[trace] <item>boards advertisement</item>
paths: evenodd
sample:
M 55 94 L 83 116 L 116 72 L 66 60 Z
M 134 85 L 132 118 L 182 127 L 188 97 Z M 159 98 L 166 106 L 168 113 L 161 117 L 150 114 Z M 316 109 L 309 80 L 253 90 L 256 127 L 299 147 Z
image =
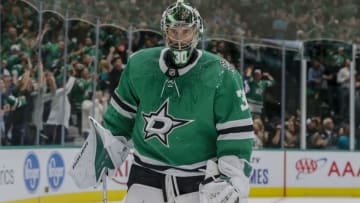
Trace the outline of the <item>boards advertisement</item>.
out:
M 79 190 L 67 172 L 79 148 L 66 149 L 56 148 L 54 149 L 20 149 L 0 150 L 0 202 L 7 202 L 22 199 L 28 199 L 46 196 L 73 193 L 100 191 L 102 188 L 100 184 L 97 188 L 91 188 L 84 190 Z M 129 169 L 129 160 L 127 160 L 124 166 L 116 170 L 114 177 L 115 182 L 110 179 L 107 182 L 108 190 L 126 190 L 126 182 Z
M 250 161 L 253 167 L 253 169 L 250 179 L 251 188 L 250 197 L 288 196 L 341 195 L 360 196 L 360 160 L 357 152 L 321 151 L 296 151 L 258 150 L 253 153 Z M 80 148 L 68 148 L 24 149 L 0 149 L 0 202 L 12 203 L 31 199 L 35 202 L 56 202 L 73 202 L 74 196 L 70 196 L 78 193 L 77 200 L 84 202 L 95 202 L 101 200 L 102 185 L 84 190 L 79 189 L 67 172 L 70 168 L 74 158 Z M 109 200 L 121 200 L 125 194 L 127 188 L 126 184 L 128 178 L 133 157 L 130 155 L 122 166 L 114 171 L 114 176 L 107 179 L 107 188 L 110 193 L 116 194 L 116 198 L 109 197 Z M 47 198 L 48 201 L 42 201 Z M 82 198 L 87 198 L 86 201 Z

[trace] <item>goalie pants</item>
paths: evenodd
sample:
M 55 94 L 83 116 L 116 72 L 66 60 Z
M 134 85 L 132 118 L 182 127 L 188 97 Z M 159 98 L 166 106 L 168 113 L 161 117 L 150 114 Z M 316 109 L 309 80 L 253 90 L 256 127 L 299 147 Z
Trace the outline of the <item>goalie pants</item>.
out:
M 133 164 L 130 172 L 129 179 L 127 184 L 128 188 L 128 192 L 124 203 L 163 203 L 167 202 L 186 203 L 199 203 L 199 184 L 204 180 L 204 176 L 178 177 L 173 176 L 169 176 L 135 164 Z

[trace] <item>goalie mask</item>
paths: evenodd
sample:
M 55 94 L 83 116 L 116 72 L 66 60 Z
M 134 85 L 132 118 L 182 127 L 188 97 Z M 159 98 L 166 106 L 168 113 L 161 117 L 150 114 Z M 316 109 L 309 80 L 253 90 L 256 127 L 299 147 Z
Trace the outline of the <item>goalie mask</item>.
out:
M 166 46 L 170 48 L 171 53 L 174 63 L 178 66 L 182 66 L 186 65 L 190 61 L 191 56 L 197 45 L 201 35 L 203 32 L 203 22 L 199 12 L 188 4 L 181 1 L 179 1 L 171 5 L 164 11 L 162 16 L 161 23 L 161 28 L 164 38 L 166 42 Z

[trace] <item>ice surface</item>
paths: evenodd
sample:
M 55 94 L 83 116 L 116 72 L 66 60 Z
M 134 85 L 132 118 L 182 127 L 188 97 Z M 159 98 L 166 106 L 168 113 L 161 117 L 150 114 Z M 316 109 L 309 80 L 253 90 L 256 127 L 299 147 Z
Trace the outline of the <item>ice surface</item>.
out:
M 250 198 L 248 202 L 249 203 L 340 203 L 338 202 L 345 203 L 360 203 L 360 198 L 342 197 L 328 197 L 324 198 L 314 197 L 308 197 L 306 198 Z M 121 202 L 110 202 L 113 203 L 123 203 Z

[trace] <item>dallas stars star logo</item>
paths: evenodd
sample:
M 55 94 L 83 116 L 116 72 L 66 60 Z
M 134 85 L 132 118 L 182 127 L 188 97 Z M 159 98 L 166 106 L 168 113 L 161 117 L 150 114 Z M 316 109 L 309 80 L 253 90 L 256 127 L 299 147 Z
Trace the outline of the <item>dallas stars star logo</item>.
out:
M 154 137 L 158 139 L 161 143 L 167 147 L 169 147 L 168 138 L 169 134 L 176 128 L 178 128 L 188 124 L 192 122 L 194 120 L 187 120 L 175 118 L 168 113 L 169 103 L 169 99 L 167 99 L 156 112 L 152 112 L 149 114 L 142 113 L 145 123 L 144 130 L 145 134 L 144 139 L 147 140 Z

